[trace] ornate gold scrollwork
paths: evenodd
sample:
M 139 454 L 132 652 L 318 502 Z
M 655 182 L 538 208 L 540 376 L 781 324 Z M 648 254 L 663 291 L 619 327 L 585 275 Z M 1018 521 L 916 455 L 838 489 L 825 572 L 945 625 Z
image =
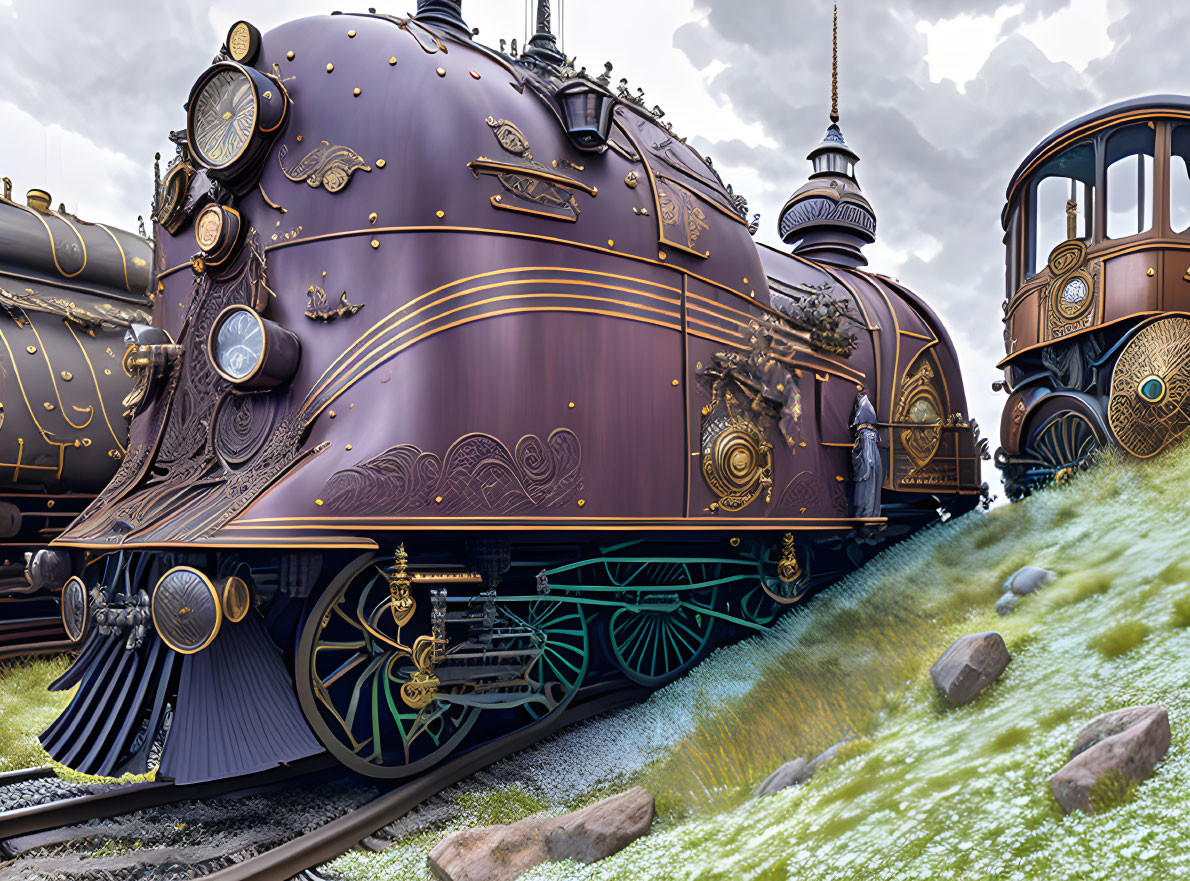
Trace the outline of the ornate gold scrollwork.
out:
M 802 578 L 803 571 L 797 557 L 795 539 L 793 533 L 786 533 L 783 537 L 777 571 L 779 579 L 786 584 L 793 584 Z
M 1107 412 L 1109 426 L 1122 447 L 1133 456 L 1146 459 L 1157 454 L 1190 428 L 1190 320 L 1182 316 L 1168 316 L 1154 321 L 1141 329 L 1122 349 L 1113 370 Z
M 1052 278 L 1045 293 L 1050 338 L 1059 338 L 1091 326 L 1097 286 L 1095 279 L 1083 268 L 1086 260 L 1086 244 L 1079 239 L 1070 239 L 1055 247 L 1048 257 L 1048 265 Z
M 130 308 L 124 308 L 108 303 L 97 303 L 89 307 L 81 306 L 73 301 L 58 297 L 42 296 L 30 288 L 14 294 L 0 287 L 0 305 L 11 314 L 21 311 L 35 311 L 58 316 L 90 333 L 99 330 L 113 331 L 130 327 L 132 323 L 151 324 L 151 316 L 142 310 Z
M 409 622 L 415 612 L 416 604 L 410 592 L 411 580 L 408 573 L 407 566 L 408 556 L 402 543 L 396 550 L 393 568 L 387 575 L 390 589 L 390 606 L 393 618 L 398 627 L 402 627 Z
M 508 152 L 528 160 L 532 160 L 531 147 L 529 140 L 515 124 L 507 120 L 498 120 L 490 116 L 485 120 L 503 149 Z
M 149 391 L 156 380 L 167 373 L 171 366 L 182 357 L 183 347 L 175 344 L 159 344 L 155 345 L 132 345 L 126 351 L 122 361 L 124 369 L 134 380 L 133 388 L 122 401 L 123 406 L 134 411 L 147 399 Z
M 704 423 L 702 442 L 702 468 L 704 479 L 718 497 L 718 507 L 729 512 L 741 511 L 763 493 L 767 502 L 771 500 L 772 474 L 772 444 L 767 441 L 762 430 L 753 424 L 739 412 L 739 403 L 728 390 L 721 401 L 714 399 L 709 409 L 712 418 Z
M 940 445 L 942 431 L 943 407 L 934 383 L 935 373 L 932 363 L 925 359 L 919 359 L 914 363 L 920 366 L 911 374 L 907 373 L 903 379 L 900 402 L 898 407 L 896 421 L 903 426 L 899 432 L 899 441 L 914 465 L 913 472 L 921 471 L 932 461 Z
M 284 144 L 279 151 L 278 160 L 285 177 L 294 182 L 305 182 L 312 188 L 322 187 L 331 193 L 341 192 L 349 183 L 355 171 L 371 172 L 371 168 L 357 152 L 346 146 L 331 145 L 328 141 L 322 140 L 319 145 L 313 148 L 290 169 L 285 168 L 284 161 L 289 148 Z
M 333 308 L 329 306 L 329 298 L 322 286 L 312 285 L 308 288 L 305 315 L 310 319 L 326 322 L 333 321 L 341 317 L 349 317 L 359 312 L 366 304 L 353 304 L 349 302 L 347 292 L 343 291 L 340 296 L 337 306 Z
M 701 234 L 710 229 L 706 216 L 694 195 L 684 188 L 658 177 L 656 187 L 662 227 L 662 240 L 669 244 L 683 248 L 701 257 L 708 256 L 708 252 L 695 250 L 695 246 Z
M 494 161 L 482 155 L 467 165 L 474 176 L 491 175 L 498 179 L 506 192 L 520 201 L 534 204 L 539 208 L 526 208 L 512 204 L 501 195 L 492 196 L 491 203 L 496 209 L 524 213 L 567 222 L 576 222 L 581 212 L 576 196 L 581 191 L 595 198 L 598 192 L 596 188 L 557 171 L 558 161 L 552 170 L 533 158 L 529 139 L 514 123 L 489 116 L 486 121 L 501 147 L 521 160 Z M 578 171 L 582 167 L 567 163 Z

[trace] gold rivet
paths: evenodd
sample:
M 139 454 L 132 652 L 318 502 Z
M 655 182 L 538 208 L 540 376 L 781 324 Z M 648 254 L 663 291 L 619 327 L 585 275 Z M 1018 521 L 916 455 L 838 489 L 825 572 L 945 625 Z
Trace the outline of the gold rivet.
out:
M 734 537 L 729 540 L 729 544 L 733 547 L 737 547 L 740 543 L 740 539 L 738 537 Z
M 52 509 L 55 505 L 55 500 L 49 499 L 51 500 L 47 500 L 47 507 Z
M 615 244 L 614 240 L 610 239 L 608 241 L 608 246 L 613 248 Z
M 322 276 L 323 278 L 327 277 L 327 273 L 326 271 L 322 271 Z
M 639 215 L 640 211 L 637 207 L 633 206 L 632 211 L 633 209 L 633 213 Z
M 371 246 L 374 250 L 378 248 L 380 244 L 378 240 L 374 239 L 371 242 Z
M 636 188 L 639 183 L 639 176 L 636 171 L 631 171 L 626 175 L 625 180 L 626 185 L 630 188 Z
M 354 403 L 349 403 L 349 409 L 354 409 Z
M 440 218 L 440 219 L 445 217 L 445 211 L 441 210 L 440 210 L 436 212 L 438 218 Z
M 1155 269 L 1151 267 L 1149 268 L 1148 268 L 1146 273 L 1148 277 L 1153 277 L 1155 274 Z
M 471 77 L 477 80 L 481 79 L 481 75 L 477 72 L 473 70 L 469 71 Z
M 660 250 L 659 255 L 659 259 L 664 260 L 666 260 L 666 252 Z
M 577 503 L 578 507 L 580 507 L 580 508 L 585 506 L 585 500 L 583 499 L 579 499 Z
M 393 66 L 397 64 L 397 60 L 395 56 L 391 56 L 388 62 L 390 66 Z
M 571 409 L 575 408 L 575 404 L 574 402 L 570 402 L 567 407 Z
M 29 345 L 31 346 L 27 346 L 27 352 L 30 354 L 35 354 L 37 350 L 35 346 Z
M 746 277 L 744 277 L 743 280 L 743 284 L 745 284 L 745 285 L 749 284 L 749 279 Z
M 105 368 L 104 372 L 105 374 L 110 376 L 111 374 L 111 370 Z
M 502 196 L 498 195 L 497 195 L 493 197 L 494 201 L 498 203 L 503 201 L 502 200 Z
M 362 93 L 362 91 L 360 87 L 355 87 L 353 90 L 353 95 L 357 97 Z
M 73 377 L 72 372 L 63 370 L 61 373 L 61 378 L 65 381 L 71 381 Z
M 370 213 L 368 218 L 370 223 L 375 223 L 378 218 L 378 214 L 375 212 Z
M 355 37 L 357 32 L 354 30 L 349 30 L 347 34 L 348 38 L 353 38 Z
M 331 410 L 332 411 L 328 411 L 328 417 L 332 419 L 336 418 L 336 414 L 337 415 L 335 411 Z
M 680 383 L 678 379 L 674 379 L 671 384 L 675 387 L 679 386 Z
M 49 402 L 44 402 L 43 404 L 44 408 L 48 411 L 53 411 L 55 408 L 53 404 Z
M 436 71 L 440 77 L 446 77 L 446 70 L 440 66 Z
M 325 502 L 321 499 L 315 499 L 315 502 L 316 506 L 323 506 Z
M 329 63 L 326 65 L 326 69 L 327 73 L 329 73 L 333 72 L 334 67 L 333 63 Z
M 297 142 L 301 142 L 303 140 L 303 136 L 299 134 L 299 135 L 296 136 L 296 140 Z
M 345 448 L 347 451 L 351 451 L 353 449 L 353 445 L 351 444 L 347 444 Z
M 377 167 L 380 168 L 384 168 L 387 162 L 383 159 L 378 159 L 376 163 Z
M 434 499 L 436 503 L 440 504 L 444 501 L 442 496 L 438 496 Z
M 840 475 L 836 475 L 836 480 L 840 482 L 844 482 L 845 478 L 844 477 Z
M 286 54 L 287 59 L 292 61 L 295 57 L 295 53 L 293 50 L 289 50 Z

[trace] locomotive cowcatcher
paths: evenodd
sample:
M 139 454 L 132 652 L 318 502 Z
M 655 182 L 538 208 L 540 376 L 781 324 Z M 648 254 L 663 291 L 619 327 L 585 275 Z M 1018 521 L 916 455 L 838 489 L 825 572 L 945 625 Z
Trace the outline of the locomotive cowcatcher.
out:
M 475 43 L 456 0 L 421 0 L 417 15 L 339 14 L 296 21 L 266 33 L 237 21 L 218 60 L 194 84 L 176 156 L 159 185 L 154 214 L 164 257 L 153 321 L 172 341 L 138 347 L 135 368 L 148 390 L 133 419 L 128 457 L 101 496 L 55 543 L 93 562 L 72 589 L 76 608 L 149 607 L 151 629 L 90 628 L 78 661 L 55 687 L 80 686 L 69 707 L 41 739 L 55 759 L 92 775 L 146 771 L 185 782 L 251 771 L 327 749 L 349 767 L 372 776 L 403 776 L 566 707 L 582 683 L 612 676 L 655 687 L 680 675 L 730 636 L 765 628 L 789 605 L 863 561 L 878 545 L 978 502 L 980 445 L 966 408 L 954 350 L 935 314 L 898 282 L 859 270 L 876 220 L 854 177 L 855 156 L 834 123 L 812 156 L 815 171 L 782 212 L 781 233 L 794 255 L 754 245 L 745 202 L 635 94 L 566 60 L 549 30 L 549 2 L 539 4 L 537 36 L 516 57 Z

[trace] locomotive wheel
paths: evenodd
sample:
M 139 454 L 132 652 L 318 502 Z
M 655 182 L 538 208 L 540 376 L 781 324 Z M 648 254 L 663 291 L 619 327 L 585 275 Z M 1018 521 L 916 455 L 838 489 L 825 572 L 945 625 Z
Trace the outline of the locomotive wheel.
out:
M 544 599 L 530 604 L 522 618 L 523 622 L 541 633 L 545 640 L 540 658 L 532 670 L 532 677 L 541 684 L 543 699 L 525 704 L 525 709 L 533 720 L 564 708 L 576 694 L 586 675 L 590 657 L 588 631 L 585 615 L 580 607 L 568 601 Z
M 673 593 L 643 592 L 626 598 L 626 605 L 613 613 L 608 621 L 607 634 L 611 656 L 619 669 L 633 681 L 646 686 L 655 687 L 671 682 L 689 670 L 705 657 L 714 646 L 720 618 L 706 614 L 705 609 L 713 609 L 718 596 L 718 587 Z
M 1081 399 L 1063 395 L 1042 402 L 1030 421 L 1039 427 L 1027 427 L 1027 440 L 1020 458 L 1013 461 L 1015 473 L 1006 489 L 1011 497 L 1019 499 L 1048 484 L 1064 482 L 1088 467 L 1099 450 L 1106 446 L 1108 435 L 1100 412 Z
M 417 670 L 412 659 L 412 645 L 417 636 L 429 633 L 429 602 L 420 602 L 413 616 L 402 628 L 392 615 L 389 582 L 371 554 L 353 560 L 316 602 L 303 628 L 298 645 L 295 676 L 300 704 L 312 729 L 327 749 L 347 767 L 371 777 L 393 778 L 406 776 L 443 761 L 460 743 L 476 722 L 481 709 L 432 699 L 419 708 L 409 704 L 402 696 L 402 687 L 413 682 Z

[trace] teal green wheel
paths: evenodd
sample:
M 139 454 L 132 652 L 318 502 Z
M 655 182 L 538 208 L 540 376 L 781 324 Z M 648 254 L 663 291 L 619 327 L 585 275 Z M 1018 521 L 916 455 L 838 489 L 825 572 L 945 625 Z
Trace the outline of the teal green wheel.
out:
M 611 657 L 619 669 L 632 681 L 651 687 L 663 685 L 680 677 L 704 658 L 714 646 L 718 619 L 707 612 L 715 608 L 719 588 L 711 587 L 691 591 L 645 592 L 625 596 L 623 606 L 613 612 L 608 621 L 607 633 Z
M 536 631 L 542 641 L 540 656 L 530 669 L 530 688 L 535 695 L 523 705 L 531 718 L 535 720 L 564 708 L 578 691 L 587 673 L 590 656 L 588 627 L 582 607 L 565 599 L 554 600 L 546 598 L 531 603 L 521 610 L 510 605 L 508 613 Z
M 433 689 L 422 689 L 425 700 L 406 700 L 419 686 L 413 652 L 416 637 L 430 633 L 430 603 L 423 597 L 409 620 L 399 626 L 393 614 L 390 587 L 383 570 L 369 554 L 356 559 L 338 576 L 313 607 L 299 638 L 295 682 L 303 713 L 320 742 L 344 765 L 364 775 L 382 778 L 404 777 L 440 763 L 456 749 L 478 718 L 481 709 L 434 697 Z

